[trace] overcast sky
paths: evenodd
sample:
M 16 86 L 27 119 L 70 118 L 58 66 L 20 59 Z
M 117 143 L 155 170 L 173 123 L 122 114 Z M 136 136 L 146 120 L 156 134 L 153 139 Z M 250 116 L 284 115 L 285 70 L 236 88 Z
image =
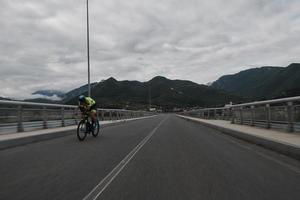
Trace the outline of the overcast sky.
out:
M 90 29 L 92 81 L 99 81 L 112 76 L 119 80 L 136 80 L 145 81 L 157 75 L 165 76 L 172 79 L 185 79 L 200 83 L 205 83 L 213 81 L 223 75 L 234 73 L 244 69 L 266 65 L 279 66 L 285 66 L 293 62 L 300 62 L 300 0 L 165 0 L 90 0 Z M 86 83 L 87 79 L 86 48 L 85 0 L 0 0 L 0 96 L 19 98 L 29 98 L 31 93 L 39 89 L 56 89 L 67 91 Z

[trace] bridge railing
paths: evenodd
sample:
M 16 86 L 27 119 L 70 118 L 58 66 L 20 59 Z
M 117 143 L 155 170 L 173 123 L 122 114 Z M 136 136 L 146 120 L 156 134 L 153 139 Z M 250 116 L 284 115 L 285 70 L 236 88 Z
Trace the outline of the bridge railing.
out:
M 214 108 L 205 108 L 194 110 L 186 111 L 182 113 L 186 115 L 206 119 L 210 119 L 229 120 L 233 123 L 245 125 L 255 126 L 262 127 L 269 129 L 276 129 L 285 130 L 289 132 L 300 132 L 300 96 L 295 97 L 270 100 L 262 101 L 258 101 L 249 103 L 230 105 L 224 107 Z
M 0 100 L 0 134 L 28 131 L 51 128 L 58 127 L 62 127 L 76 124 L 80 121 L 81 117 L 81 113 L 77 106 L 69 105 L 56 104 L 42 103 L 37 103 L 17 101 L 10 101 Z M 155 114 L 150 112 L 142 111 L 136 111 L 120 109 L 106 109 L 98 108 L 97 113 L 99 120 L 117 120 L 133 118 L 148 116 Z

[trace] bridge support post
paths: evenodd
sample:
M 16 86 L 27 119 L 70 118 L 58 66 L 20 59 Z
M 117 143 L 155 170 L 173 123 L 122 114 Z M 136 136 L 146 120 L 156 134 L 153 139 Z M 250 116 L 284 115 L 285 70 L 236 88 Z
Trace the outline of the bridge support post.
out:
M 65 111 L 63 107 L 61 109 L 61 126 L 64 127 L 65 125 Z
M 224 120 L 225 120 L 225 109 L 222 109 L 221 112 L 221 119 Z
M 234 108 L 230 108 L 231 122 L 231 124 L 234 124 L 235 122 L 235 113 Z
M 244 122 L 243 121 L 243 107 L 240 107 L 239 112 L 240 110 L 240 123 L 242 126 Z
M 265 107 L 266 113 L 266 128 L 269 129 L 271 128 L 271 123 L 270 120 L 271 122 L 270 117 L 271 117 L 270 114 L 271 114 L 270 111 L 270 104 L 266 104 L 266 109 Z
M 47 129 L 47 119 L 46 108 L 45 105 L 42 109 L 42 113 L 43 123 L 43 128 L 46 129 Z
M 254 126 L 255 124 L 255 106 L 251 106 L 251 126 Z
M 109 111 L 109 115 L 111 121 L 112 119 L 112 111 Z
M 216 121 L 217 117 L 217 109 L 214 109 L 214 118 Z
M 18 132 L 22 132 L 24 131 L 23 122 L 23 107 L 20 105 L 19 105 L 17 110 L 18 116 L 18 121 L 17 130 Z
M 77 117 L 78 112 L 77 111 L 76 109 L 73 109 L 73 113 L 74 121 L 76 125 L 78 124 Z
M 101 120 L 104 121 L 104 111 L 101 110 L 100 112 L 101 114 Z
M 294 109 L 293 102 L 288 102 L 287 105 L 286 109 L 287 113 L 287 118 L 288 122 L 287 129 L 288 132 L 294 132 Z

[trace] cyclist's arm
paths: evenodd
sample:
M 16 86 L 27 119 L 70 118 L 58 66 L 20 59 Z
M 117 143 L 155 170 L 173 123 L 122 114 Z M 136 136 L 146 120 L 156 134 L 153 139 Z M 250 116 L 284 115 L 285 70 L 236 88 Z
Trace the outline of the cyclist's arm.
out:
M 78 106 L 81 112 L 85 112 L 87 109 L 88 108 L 84 105 L 82 105 L 79 101 Z

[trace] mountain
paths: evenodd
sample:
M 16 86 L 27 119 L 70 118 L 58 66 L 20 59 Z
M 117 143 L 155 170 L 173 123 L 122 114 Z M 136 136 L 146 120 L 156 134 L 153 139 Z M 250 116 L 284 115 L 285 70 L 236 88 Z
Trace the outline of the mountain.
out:
M 176 107 L 202 107 L 223 105 L 231 101 L 236 103 L 241 101 L 242 98 L 227 93 L 227 92 L 209 87 L 205 85 L 200 85 L 191 81 L 179 80 L 171 80 L 161 76 L 157 76 L 147 82 L 131 81 L 118 81 L 112 77 L 93 86 L 92 91 L 92 96 L 97 102 L 99 107 L 112 108 L 144 109 L 148 107 L 149 101 L 149 96 L 151 96 L 151 106 L 166 109 L 172 109 Z M 75 104 L 79 95 L 78 93 L 77 95 L 66 103 Z
M 68 92 L 64 95 L 63 102 L 65 102 L 65 103 L 70 101 L 72 99 L 79 96 L 80 95 L 84 93 L 87 93 L 88 89 L 88 85 L 87 84 L 85 85 L 80 87 L 72 90 Z M 95 83 L 91 83 L 91 89 L 96 85 L 98 84 L 96 81 Z
M 293 63 L 286 67 L 265 67 L 249 69 L 232 75 L 228 75 L 222 76 L 210 86 L 216 89 L 221 89 L 234 94 L 240 96 L 244 97 L 250 100 L 260 100 L 267 99 L 280 98 L 300 95 L 300 63 Z
M 12 99 L 0 97 L 0 100 L 10 100 Z
M 46 103 L 65 103 L 71 100 L 72 98 L 77 97 L 81 94 L 87 92 L 88 88 L 88 87 L 87 83 L 86 85 L 80 87 L 72 90 L 66 93 L 56 90 L 39 90 L 33 93 L 32 92 L 33 98 L 29 99 L 25 99 L 25 101 L 35 102 Z M 91 88 L 92 88 L 98 83 L 91 83 Z

